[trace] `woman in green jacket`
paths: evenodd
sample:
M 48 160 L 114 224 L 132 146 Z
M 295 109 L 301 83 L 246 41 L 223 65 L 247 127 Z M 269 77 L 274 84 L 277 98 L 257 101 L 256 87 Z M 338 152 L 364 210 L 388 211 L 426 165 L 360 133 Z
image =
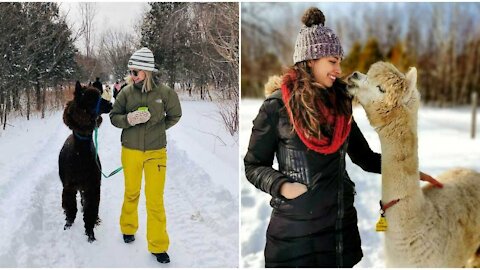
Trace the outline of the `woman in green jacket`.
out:
M 167 156 L 166 149 L 166 130 L 176 124 L 181 117 L 181 107 L 177 94 L 167 86 L 161 85 L 156 85 L 152 77 L 152 72 L 156 72 L 153 53 L 147 48 L 143 47 L 132 55 L 128 64 L 130 72 L 132 83 L 123 88 L 117 97 L 110 114 L 110 118 L 113 125 L 123 129 L 121 137 L 122 149 L 122 163 L 125 179 L 125 188 L 124 199 L 120 221 L 120 225 L 125 244 L 135 241 L 134 235 L 138 228 L 138 215 L 137 208 L 141 189 L 142 173 L 145 173 L 145 189 L 147 216 L 147 231 L 148 249 L 157 259 L 161 263 L 169 263 L 170 259 L 167 253 L 169 242 L 166 226 L 166 219 L 163 200 L 163 194 L 165 181 Z

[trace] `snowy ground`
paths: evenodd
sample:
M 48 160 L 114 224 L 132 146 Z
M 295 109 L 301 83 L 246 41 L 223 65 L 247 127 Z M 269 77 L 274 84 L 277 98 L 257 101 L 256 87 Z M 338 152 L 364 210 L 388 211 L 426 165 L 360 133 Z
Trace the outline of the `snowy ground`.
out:
M 5 132 L 0 130 L 0 226 L 2 233 L 0 244 L 0 267 L 160 267 L 159 262 L 147 251 L 145 198 L 142 191 L 139 207 L 139 230 L 136 235 L 136 241 L 128 245 L 123 242 L 119 226 L 119 218 L 123 197 L 123 172 L 102 181 L 100 211 L 101 225 L 95 229 L 97 241 L 91 244 L 87 242 L 81 212 L 70 230 L 63 231 L 64 215 L 61 206 L 62 187 L 58 174 L 58 154 L 66 137 L 72 132 L 62 123 L 62 112 L 55 112 L 42 119 L 34 118 L 29 121 L 14 118 Z M 232 137 L 223 129 L 215 104 L 201 101 L 182 101 L 183 116 L 179 123 L 167 132 L 168 140 L 168 156 L 165 198 L 167 225 L 171 243 L 169 251 L 172 261 L 167 267 L 238 267 L 238 230 L 238 157 L 238 137 Z M 100 155 L 104 171 L 108 173 L 120 165 L 120 130 L 111 125 L 108 116 L 103 115 L 104 122 L 99 130 Z
M 418 125 L 419 129 L 419 162 L 421 170 L 433 176 L 453 167 L 466 167 L 480 171 L 480 128 L 477 129 L 477 140 L 470 139 L 470 122 L 471 114 L 469 108 L 447 109 L 429 108 L 420 108 Z M 347 170 L 351 178 L 356 184 L 357 194 L 355 204 L 358 212 L 360 233 L 362 241 L 363 259 L 356 267 L 372 267 L 379 268 L 384 267 L 383 250 L 383 235 L 374 231 L 379 209 L 378 203 L 381 193 L 381 175 L 367 173 L 355 165 L 347 157 Z M 265 234 L 271 211 L 269 204 L 270 196 L 258 190 L 245 179 L 243 162 L 241 162 L 241 259 L 241 267 L 264 267 L 263 251 L 265 244 Z M 247 150 L 253 120 L 257 114 L 262 100 L 243 99 L 241 103 L 240 142 L 240 153 L 242 160 Z M 378 136 L 370 126 L 362 108 L 358 107 L 353 110 L 355 119 L 371 147 L 375 152 L 380 152 L 380 145 Z

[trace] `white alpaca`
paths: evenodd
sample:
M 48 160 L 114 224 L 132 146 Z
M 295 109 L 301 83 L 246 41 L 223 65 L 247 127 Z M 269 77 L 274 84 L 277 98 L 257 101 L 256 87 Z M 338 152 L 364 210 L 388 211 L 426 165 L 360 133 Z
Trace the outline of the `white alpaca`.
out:
M 469 169 L 459 169 L 449 170 L 436 178 L 444 184 L 444 188 L 435 188 L 430 185 L 420 189 L 418 162 L 417 127 L 417 114 L 420 100 L 420 96 L 416 87 L 417 75 L 416 69 L 412 68 L 404 75 L 389 63 L 379 62 L 371 66 L 367 75 L 356 72 L 349 77 L 349 92 L 356 97 L 365 110 L 370 123 L 374 127 L 380 138 L 382 154 L 382 200 L 384 204 L 393 200 L 400 199 L 398 203 L 387 209 L 385 215 L 388 225 L 385 235 L 386 266 L 391 267 L 450 267 L 479 266 L 480 228 L 480 174 Z

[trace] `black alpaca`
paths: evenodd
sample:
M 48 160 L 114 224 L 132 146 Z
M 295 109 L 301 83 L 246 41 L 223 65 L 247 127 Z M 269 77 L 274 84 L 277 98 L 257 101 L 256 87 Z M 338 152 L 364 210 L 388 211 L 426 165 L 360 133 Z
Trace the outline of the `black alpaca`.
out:
M 112 108 L 112 104 L 108 101 L 102 98 L 99 89 L 92 87 L 82 87 L 77 80 L 74 95 L 74 99 L 68 102 L 64 111 L 63 118 L 64 122 L 73 132 L 66 140 L 59 154 L 59 174 L 63 185 L 62 204 L 66 217 L 66 223 L 63 229 L 69 229 L 72 225 L 75 219 L 77 211 L 77 206 L 76 195 L 78 190 L 81 195 L 81 203 L 83 207 L 83 211 L 85 230 L 89 242 L 96 241 L 93 229 L 99 222 L 98 214 L 100 197 L 101 173 L 100 161 L 96 159 L 92 133 L 93 135 L 94 128 L 100 126 L 102 119 L 101 114 L 110 112 Z

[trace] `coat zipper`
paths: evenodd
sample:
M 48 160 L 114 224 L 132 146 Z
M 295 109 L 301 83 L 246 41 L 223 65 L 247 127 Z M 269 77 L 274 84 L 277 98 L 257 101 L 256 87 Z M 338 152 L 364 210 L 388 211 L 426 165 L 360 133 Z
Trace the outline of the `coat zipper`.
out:
M 342 220 L 344 215 L 344 203 L 343 199 L 344 195 L 344 187 L 343 183 L 344 169 L 345 169 L 343 165 L 344 155 L 346 143 L 340 148 L 339 179 L 338 184 L 337 201 L 338 207 L 337 214 L 337 218 L 335 226 L 336 250 L 336 261 L 337 267 L 343 268 L 343 250 L 344 248 L 342 228 L 343 228 L 343 224 Z

